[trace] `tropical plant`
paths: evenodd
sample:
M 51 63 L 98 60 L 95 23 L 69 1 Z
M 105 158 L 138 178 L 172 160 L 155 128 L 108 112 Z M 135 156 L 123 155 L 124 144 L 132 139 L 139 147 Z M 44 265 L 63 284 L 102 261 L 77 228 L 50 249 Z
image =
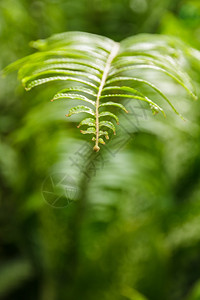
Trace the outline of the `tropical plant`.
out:
M 40 40 L 32 42 L 32 46 L 40 51 L 21 59 L 6 68 L 5 72 L 16 69 L 19 70 L 19 77 L 24 87 L 28 91 L 37 86 L 54 81 L 64 81 L 66 85 L 64 89 L 58 91 L 54 96 L 52 101 L 64 98 L 87 102 L 87 105 L 77 105 L 71 108 L 66 116 L 82 113 L 90 114 L 90 117 L 84 118 L 77 127 L 83 127 L 82 134 L 88 134 L 93 135 L 92 141 L 95 141 L 94 151 L 100 151 L 99 144 L 105 144 L 104 138 L 109 140 L 109 130 L 115 135 L 115 125 L 113 121 L 119 122 L 118 116 L 112 110 L 113 106 L 119 108 L 127 113 L 125 106 L 121 103 L 121 99 L 131 99 L 146 102 L 154 115 L 161 111 L 165 117 L 164 109 L 149 97 L 148 91 L 144 93 L 134 87 L 137 83 L 149 87 L 168 103 L 176 114 L 180 115 L 166 95 L 161 91 L 160 87 L 145 79 L 142 72 L 143 69 L 161 72 L 170 77 L 177 83 L 181 85 L 195 100 L 196 98 L 193 86 L 189 77 L 186 72 L 182 69 L 182 61 L 185 54 L 192 54 L 193 50 L 174 38 L 166 36 L 144 35 L 144 34 L 128 38 L 119 43 L 105 37 L 87 33 L 79 32 L 69 32 L 55 35 L 45 40 Z M 139 70 L 139 75 L 134 73 Z

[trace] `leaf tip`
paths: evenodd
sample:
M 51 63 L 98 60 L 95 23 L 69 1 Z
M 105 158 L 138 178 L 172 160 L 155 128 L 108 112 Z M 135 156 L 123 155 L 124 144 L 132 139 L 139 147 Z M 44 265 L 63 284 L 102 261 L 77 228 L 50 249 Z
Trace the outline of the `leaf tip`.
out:
M 180 117 L 183 121 L 187 121 L 186 120 L 181 114 Z
M 93 149 L 96 153 L 97 152 L 100 150 L 100 147 L 96 145 L 93 147 Z
M 198 96 L 194 95 L 193 97 L 196 102 L 198 100 Z

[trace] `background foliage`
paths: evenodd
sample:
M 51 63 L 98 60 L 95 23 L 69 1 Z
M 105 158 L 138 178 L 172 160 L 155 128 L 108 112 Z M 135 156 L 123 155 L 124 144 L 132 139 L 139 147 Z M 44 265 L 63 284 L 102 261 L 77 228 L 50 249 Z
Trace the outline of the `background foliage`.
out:
M 111 141 L 109 145 L 110 152 L 105 151 L 91 163 L 91 154 L 78 131 L 74 127 L 75 119 L 69 120 L 64 117 L 63 110 L 69 110 L 65 101 L 52 104 L 48 101 L 55 91 L 50 86 L 46 89 L 38 88 L 26 94 L 17 82 L 14 74 L 0 81 L 0 129 L 1 133 L 0 154 L 0 180 L 1 184 L 0 199 L 0 265 L 0 298 L 7 300 L 13 299 L 70 300 L 80 299 L 159 300 L 200 300 L 200 153 L 199 148 L 200 126 L 199 101 L 193 102 L 174 85 L 163 77 L 152 75 L 153 79 L 159 81 L 160 86 L 173 97 L 173 102 L 188 121 L 184 122 L 171 113 L 166 120 L 159 115 L 154 117 L 141 107 L 128 103 L 131 113 L 128 119 L 121 115 L 121 131 L 123 138 Z M 178 36 L 200 50 L 200 1 L 116 0 L 92 0 L 45 0 L 41 1 L 29 0 L 0 0 L 0 43 L 1 47 L 0 64 L 1 69 L 9 63 L 34 51 L 28 45 L 31 40 L 47 37 L 52 34 L 72 30 L 79 30 L 105 35 L 118 41 L 128 36 L 143 32 L 162 33 Z M 65 196 L 61 198 L 57 206 L 65 206 L 61 209 L 52 206 L 52 199 L 46 197 L 43 191 L 52 188 L 50 181 L 51 174 L 66 175 L 67 185 L 71 179 L 71 185 L 75 186 L 75 193 L 71 195 L 73 203 L 67 205 Z M 199 75 L 198 64 L 188 64 L 188 70 L 196 82 L 198 96 Z M 87 168 L 86 176 L 80 171 Z

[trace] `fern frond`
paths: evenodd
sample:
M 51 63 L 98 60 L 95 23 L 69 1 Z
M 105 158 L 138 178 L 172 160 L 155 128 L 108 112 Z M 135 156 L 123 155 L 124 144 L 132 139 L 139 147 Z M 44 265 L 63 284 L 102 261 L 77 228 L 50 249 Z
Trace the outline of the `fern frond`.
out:
M 122 99 L 131 99 L 135 101 L 143 101 L 147 103 L 154 114 L 160 111 L 165 116 L 163 108 L 134 86 L 138 83 L 149 87 L 168 103 L 176 114 L 180 115 L 168 97 L 161 91 L 160 87 L 143 78 L 140 70 L 145 69 L 163 73 L 170 78 L 183 87 L 192 98 L 196 99 L 195 91 L 190 78 L 182 69 L 182 61 L 185 53 L 190 53 L 194 52 L 183 43 L 173 38 L 167 36 L 145 35 L 140 35 L 128 38 L 119 43 L 105 37 L 87 33 L 79 32 L 68 32 L 55 35 L 45 40 L 40 40 L 32 42 L 32 46 L 39 50 L 36 53 L 21 59 L 7 67 L 4 72 L 19 70 L 19 77 L 26 90 L 30 90 L 35 87 L 49 82 L 60 81 L 66 82 L 66 87 L 56 93 L 52 100 L 69 99 L 87 103 L 88 106 L 81 104 L 71 108 L 66 116 L 82 113 L 91 115 L 79 122 L 78 128 L 83 126 L 82 134 L 86 134 L 93 135 L 92 139 L 95 143 L 93 150 L 99 151 L 99 144 L 105 144 L 104 138 L 108 139 L 111 131 L 114 135 L 116 131 L 114 122 L 119 123 L 119 119 L 117 115 L 109 111 L 109 108 L 116 107 L 128 112 L 121 102 Z

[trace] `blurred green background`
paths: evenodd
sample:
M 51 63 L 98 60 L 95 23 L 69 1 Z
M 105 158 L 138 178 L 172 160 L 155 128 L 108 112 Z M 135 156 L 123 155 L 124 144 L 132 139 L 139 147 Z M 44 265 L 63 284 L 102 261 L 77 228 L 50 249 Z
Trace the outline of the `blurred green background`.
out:
M 40 87 L 26 93 L 16 79 L 16 73 L 0 80 L 0 286 L 0 299 L 11 300 L 65 300 L 200 300 L 200 101 L 193 102 L 180 94 L 180 90 L 175 85 L 171 93 L 172 102 L 181 112 L 187 120 L 184 122 L 171 112 L 166 120 L 161 116 L 154 117 L 139 106 L 132 108 L 133 113 L 121 125 L 121 139 L 117 138 L 99 155 L 93 158 L 86 142 L 75 127 L 76 119 L 67 120 L 64 116 L 68 108 L 66 102 L 49 103 L 55 89 Z M 119 41 L 126 37 L 143 32 L 174 35 L 200 50 L 200 0 L 16 0 L 0 0 L 0 69 L 17 59 L 35 51 L 29 47 L 29 42 L 36 39 L 45 38 L 52 34 L 72 30 L 85 31 L 107 36 Z M 190 66 L 199 96 L 200 73 Z M 159 83 L 167 91 L 168 85 L 158 76 Z M 59 182 L 60 186 L 53 187 Z

